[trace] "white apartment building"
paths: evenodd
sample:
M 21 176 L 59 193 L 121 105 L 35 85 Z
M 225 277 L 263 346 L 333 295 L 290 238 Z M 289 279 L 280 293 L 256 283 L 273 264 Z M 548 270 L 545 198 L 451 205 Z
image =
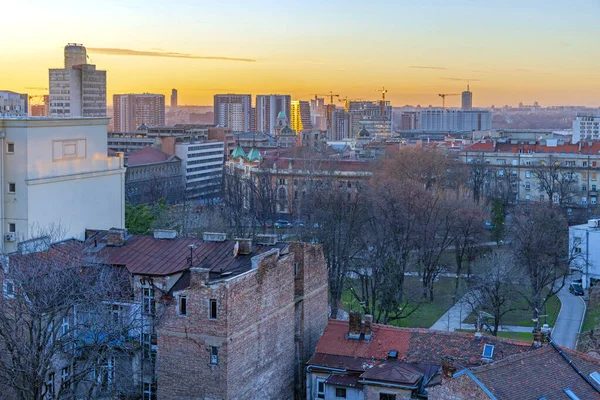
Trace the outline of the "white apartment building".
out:
M 28 112 L 28 98 L 27 94 L 22 94 L 11 91 L 4 90 L 0 90 L 0 117 L 5 116 L 26 116 Z
M 573 259 L 571 263 L 571 269 L 580 271 L 582 275 L 582 285 L 584 289 L 590 287 L 590 279 L 600 279 L 600 220 L 596 219 L 590 219 L 587 224 L 578 225 L 569 227 L 569 253 Z
M 50 116 L 55 117 L 106 117 L 106 71 L 97 70 L 95 65 L 85 63 L 87 59 L 85 46 L 70 43 L 64 49 L 65 67 L 60 69 L 49 69 L 49 86 Z
M 224 151 L 225 142 L 212 140 L 194 142 L 178 143 L 175 146 L 175 155 L 181 159 L 183 163 L 186 186 L 186 198 L 204 201 L 209 201 L 219 198 L 221 194 L 223 179 Z
M 124 184 L 125 170 L 122 157 L 107 157 L 107 132 L 108 118 L 14 118 L 0 120 L 0 206 L 0 231 L 2 252 L 7 253 L 17 250 L 18 241 L 31 239 L 33 235 L 60 227 L 62 236 L 83 239 L 85 229 L 105 229 L 124 227 Z
M 219 127 L 229 128 L 232 132 L 250 132 L 252 125 L 252 121 L 251 114 L 252 110 L 251 103 L 251 95 L 247 94 L 219 94 L 214 96 L 214 124 Z
M 470 110 L 452 109 L 430 108 L 419 111 L 419 129 L 425 131 L 452 132 L 468 132 L 482 130 L 487 130 L 491 129 L 491 125 L 492 117 L 490 112 L 486 110 Z
M 572 143 L 578 143 L 582 140 L 596 140 L 600 139 L 600 116 L 577 116 L 573 123 Z
M 257 95 L 256 98 L 255 116 L 256 130 L 257 132 L 268 133 L 275 136 L 275 129 L 277 125 L 277 118 L 280 112 L 284 112 L 287 117 L 291 115 L 291 95 L 283 95 L 273 94 L 271 95 Z

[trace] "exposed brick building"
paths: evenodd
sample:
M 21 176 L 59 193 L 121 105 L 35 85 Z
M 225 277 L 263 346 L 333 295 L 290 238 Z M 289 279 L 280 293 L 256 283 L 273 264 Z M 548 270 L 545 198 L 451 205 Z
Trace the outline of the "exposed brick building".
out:
M 133 276 L 135 299 L 141 304 L 142 318 L 149 319 L 141 339 L 143 352 L 138 375 L 142 381 L 145 398 L 176 399 L 272 398 L 289 399 L 300 396 L 304 387 L 304 364 L 313 352 L 317 342 L 327 323 L 328 292 L 327 269 L 320 245 L 302 243 L 262 245 L 244 239 L 228 240 L 221 234 L 205 234 L 205 240 L 190 238 L 176 238 L 173 231 L 156 232 L 155 237 L 131 235 L 116 231 L 96 234 L 87 241 L 102 249 L 97 252 L 108 264 L 125 266 Z

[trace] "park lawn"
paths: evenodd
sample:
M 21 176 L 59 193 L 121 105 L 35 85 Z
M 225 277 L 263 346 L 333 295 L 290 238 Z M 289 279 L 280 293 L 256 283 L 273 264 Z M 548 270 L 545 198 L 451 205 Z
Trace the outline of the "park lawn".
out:
M 586 310 L 584 321 L 581 329 L 581 333 L 586 332 L 593 330 L 596 325 L 600 323 L 600 305 L 592 308 L 588 307 Z
M 509 313 L 504 316 L 501 321 L 501 325 L 508 326 L 529 326 L 533 327 L 532 313 L 528 308 L 527 302 L 523 298 L 518 306 L 525 309 L 521 310 L 516 310 Z M 552 296 L 545 305 L 545 311 L 542 311 L 541 315 L 547 315 L 547 317 L 540 317 L 540 326 L 545 323 L 549 324 L 551 327 L 555 324 L 561 305 L 560 301 L 557 296 Z M 474 310 L 464 322 L 467 323 L 475 324 L 477 320 L 477 310 Z
M 406 307 L 409 311 L 416 307 L 416 311 L 412 312 L 409 316 L 398 321 L 393 321 L 389 324 L 402 327 L 423 328 L 429 328 L 452 306 L 453 302 L 452 298 L 454 293 L 455 278 L 441 277 L 434 285 L 434 301 L 421 301 L 422 286 L 421 279 L 416 276 L 406 276 L 404 285 L 406 291 L 410 298 L 415 299 L 416 304 L 410 304 Z M 342 296 L 342 308 L 347 311 L 351 309 L 356 311 L 360 309 L 357 301 L 353 299 L 350 290 L 345 290 Z M 462 280 L 459 286 L 459 297 L 457 302 L 465 291 L 465 285 Z

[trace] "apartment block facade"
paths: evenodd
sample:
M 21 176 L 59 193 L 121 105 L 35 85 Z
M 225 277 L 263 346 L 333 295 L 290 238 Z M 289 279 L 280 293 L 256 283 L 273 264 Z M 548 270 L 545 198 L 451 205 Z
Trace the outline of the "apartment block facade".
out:
M 214 96 L 214 122 L 215 126 L 232 129 L 230 130 L 234 132 L 247 132 L 251 130 L 252 126 L 252 103 L 250 94 L 218 94 Z
M 195 199 L 205 201 L 211 201 L 220 197 L 222 189 L 225 142 L 214 140 L 198 140 L 187 142 L 177 142 L 175 145 L 175 155 L 182 160 L 185 180 L 185 197 L 188 199 Z
M 281 112 L 283 111 L 286 117 L 291 115 L 291 95 L 279 95 L 274 94 L 270 95 L 256 95 L 255 114 L 255 131 L 275 135 L 275 131 L 277 126 L 277 119 Z
M 124 94 L 126 95 L 117 94 L 113 95 L 113 124 L 115 132 L 135 132 L 139 126 L 143 124 L 147 126 L 163 126 L 165 123 L 165 96 L 161 94 L 153 94 L 146 93 L 142 94 Z
M 296 101 L 291 101 L 291 109 L 290 120 L 291 128 L 298 134 L 306 130 L 312 130 L 313 126 L 311 120 L 310 105 L 311 104 L 307 101 L 294 100 Z

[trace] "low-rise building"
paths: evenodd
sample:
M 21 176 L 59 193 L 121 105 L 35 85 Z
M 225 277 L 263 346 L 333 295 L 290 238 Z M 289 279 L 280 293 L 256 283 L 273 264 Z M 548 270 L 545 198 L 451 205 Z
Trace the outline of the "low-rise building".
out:
M 0 117 L 5 117 L 28 116 L 28 95 L 6 90 L 0 90 Z
M 182 160 L 178 157 L 174 155 L 170 155 L 152 147 L 146 147 L 128 155 L 126 159 L 127 167 L 127 171 L 125 177 L 125 188 L 126 200 L 130 203 L 134 205 L 145 203 L 153 204 L 163 199 L 170 203 L 176 203 L 184 199 L 185 185 L 182 166 Z
M 132 133 L 109 132 L 107 141 L 108 145 L 108 149 L 118 152 L 122 152 L 126 154 L 141 150 L 149 146 L 153 146 L 157 144 L 157 140 L 154 138 L 148 138 L 146 134 Z
M 373 324 L 371 316 L 367 315 L 362 323 L 360 313 L 350 313 L 350 321 L 330 320 L 316 347 L 315 353 L 307 363 L 306 400 L 342 398 L 360 400 L 372 399 L 391 400 L 427 398 L 430 390 L 441 383 L 442 375 L 448 371 L 489 364 L 516 354 L 527 353 L 534 349 L 531 343 L 516 341 L 477 334 L 404 328 Z M 431 400 L 443 398 L 430 395 Z
M 600 280 L 600 220 L 596 219 L 591 219 L 585 224 L 575 225 L 569 227 L 569 252 L 571 260 L 571 269 L 579 272 L 582 276 L 582 285 L 584 289 L 590 288 L 594 281 Z
M 208 202 L 213 201 L 221 197 L 223 181 L 224 152 L 225 147 L 224 142 L 213 140 L 200 140 L 198 141 L 184 142 L 175 144 L 175 155 L 180 158 L 183 162 L 185 181 L 185 198 L 192 199 Z

